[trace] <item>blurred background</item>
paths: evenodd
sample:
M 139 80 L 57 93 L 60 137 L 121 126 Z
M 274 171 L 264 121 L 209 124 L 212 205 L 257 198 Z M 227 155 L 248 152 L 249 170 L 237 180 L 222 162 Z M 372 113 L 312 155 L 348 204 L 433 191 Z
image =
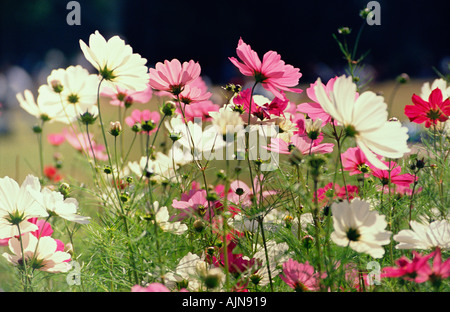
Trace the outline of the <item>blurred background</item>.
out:
M 324 80 L 345 73 L 346 63 L 332 34 L 336 34 L 339 27 L 348 26 L 352 31 L 347 40 L 351 47 L 361 25 L 367 22 L 359 16 L 359 11 L 367 6 L 368 0 L 324 1 L 258 1 L 254 0 L 238 1 L 218 1 L 174 0 L 170 1 L 134 0 L 79 0 L 81 11 L 81 25 L 68 25 L 66 17 L 72 11 L 66 7 L 69 1 L 63 0 L 0 0 L 0 177 L 12 166 L 11 159 L 16 159 L 16 166 L 20 155 L 9 148 L 26 138 L 35 142 L 34 134 L 29 130 L 35 121 L 24 112 L 19 113 L 20 118 L 12 114 L 19 107 L 15 94 L 29 88 L 36 96 L 38 87 L 45 82 L 52 69 L 79 64 L 92 70 L 80 51 L 79 40 L 87 42 L 90 34 L 97 30 L 108 39 L 115 34 L 120 36 L 148 61 L 147 65 L 152 68 L 155 63 L 174 58 L 184 61 L 192 59 L 199 62 L 202 68 L 202 75 L 210 85 L 223 85 L 229 82 L 240 82 L 241 75 L 227 58 L 236 55 L 237 44 L 240 37 L 262 56 L 268 50 L 277 51 L 285 62 L 299 68 L 303 75 L 300 81 L 303 89 L 320 77 Z M 381 11 L 381 25 L 365 25 L 358 48 L 357 55 L 370 51 L 365 60 L 365 74 L 374 78 L 370 88 L 389 98 L 395 88 L 395 78 L 402 73 L 406 73 L 412 78 L 407 88 L 397 90 L 396 98 L 399 115 L 405 105 L 410 104 L 412 92 L 419 93 L 423 81 L 431 81 L 438 77 L 433 67 L 445 75 L 449 73 L 448 63 L 450 59 L 449 28 L 450 0 L 410 1 L 395 1 L 379 0 Z M 31 155 L 37 151 L 37 146 L 31 146 L 29 151 Z

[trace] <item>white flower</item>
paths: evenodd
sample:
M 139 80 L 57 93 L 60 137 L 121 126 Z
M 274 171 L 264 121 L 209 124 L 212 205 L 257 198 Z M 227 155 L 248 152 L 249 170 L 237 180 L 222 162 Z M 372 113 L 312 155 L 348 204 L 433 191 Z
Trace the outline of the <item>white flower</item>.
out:
M 68 198 L 64 199 L 64 196 L 59 192 L 45 188 L 41 191 L 42 197 L 42 205 L 50 215 L 54 215 L 73 222 L 81 224 L 88 224 L 91 217 L 82 216 L 77 213 L 78 207 L 78 201 L 74 198 Z M 35 194 L 35 192 L 32 193 Z
M 444 79 L 440 78 L 439 79 L 435 79 L 431 85 L 431 87 L 429 82 L 424 83 L 422 86 L 421 90 L 421 94 L 420 96 L 423 100 L 428 101 L 429 97 L 429 96 L 433 90 L 437 88 L 441 90 L 442 94 L 444 100 L 450 97 L 450 86 L 447 86 L 447 82 Z
M 400 244 L 396 244 L 396 249 L 433 249 L 437 246 L 443 250 L 450 250 L 450 222 L 447 220 L 436 221 L 429 223 L 426 222 L 422 223 L 412 220 L 410 223 L 412 229 L 402 230 L 392 238 Z
M 148 157 L 148 161 L 146 156 L 142 156 L 138 164 L 136 161 L 128 163 L 128 168 L 139 177 L 143 174 L 149 177 L 150 179 L 159 183 L 172 180 L 176 178 L 176 173 L 175 171 L 179 168 L 175 162 L 175 168 L 174 166 L 172 158 L 166 155 L 161 152 L 156 152 L 155 159 L 149 158 Z
M 52 238 L 48 236 L 41 237 L 39 240 L 29 232 L 21 236 L 23 245 L 24 257 L 27 265 L 34 269 L 54 273 L 67 272 L 71 269 L 71 265 L 66 261 L 72 259 L 69 253 L 57 250 L 57 242 Z M 3 255 L 9 262 L 15 265 L 21 265 L 23 260 L 20 239 L 14 237 L 9 240 L 9 249 L 14 254 L 4 253 Z
M 197 255 L 190 252 L 181 259 L 179 263 L 174 272 L 169 272 L 165 274 L 165 284 L 168 288 L 172 288 L 179 287 L 185 288 L 190 291 L 197 291 L 201 289 L 202 282 L 201 279 L 202 274 L 204 274 L 203 270 L 198 270 L 205 266 L 204 261 Z
M 156 222 L 164 232 L 169 232 L 178 235 L 180 235 L 187 231 L 188 229 L 186 225 L 181 223 L 182 222 L 169 222 L 169 215 L 167 207 L 163 206 L 164 207 L 159 207 L 159 202 L 155 201 L 152 206 L 153 212 L 155 216 L 155 220 Z
M 38 90 L 39 94 L 38 98 L 46 105 L 56 106 L 57 105 L 63 110 L 63 116 L 58 118 L 58 121 L 68 124 L 75 121 L 82 114 L 89 112 L 94 116 L 98 114 L 97 99 L 97 89 L 99 81 L 97 76 L 89 73 L 87 70 L 79 65 L 75 66 L 70 66 L 66 69 L 61 68 L 52 71 L 47 80 L 48 84 L 40 86 Z
M 40 191 L 41 186 L 38 178 L 28 174 L 21 186 L 14 180 L 8 177 L 0 178 L 0 239 L 8 238 L 19 235 L 19 226 L 21 234 L 39 229 L 36 225 L 25 220 L 35 217 L 47 217 L 48 213 L 40 205 L 38 197 L 38 202 L 30 191 Z
M 240 116 L 239 112 L 234 111 L 228 106 L 220 108 L 218 112 L 210 112 L 209 114 L 212 119 L 212 123 L 216 128 L 217 131 L 220 135 L 225 136 L 229 133 L 233 134 L 238 132 L 243 129 L 244 122 Z
M 31 115 L 39 119 L 51 122 L 57 120 L 64 117 L 64 113 L 60 104 L 50 103 L 41 100 L 41 99 L 38 95 L 37 101 L 35 101 L 34 97 L 30 90 L 24 90 L 24 97 L 21 93 L 17 93 L 16 96 L 20 106 L 23 109 Z
M 400 122 L 391 122 L 387 121 L 388 114 L 387 110 L 387 106 L 383 98 L 370 91 L 364 92 L 358 96 L 356 100 L 356 86 L 352 81 L 351 77 L 342 76 L 337 78 L 332 90 L 327 94 L 319 78 L 315 90 L 318 101 L 324 110 L 345 129 L 347 135 L 355 137 L 356 143 L 364 153 L 371 164 L 378 168 L 388 170 L 387 166 L 380 161 L 374 153 L 385 157 L 394 158 L 400 158 L 409 151 L 407 144 L 407 128 L 402 126 Z
M 278 275 L 282 272 L 281 264 L 288 260 L 290 257 L 287 253 L 289 246 L 285 242 L 278 244 L 274 241 L 270 241 L 266 244 L 269 261 L 270 274 L 272 278 Z M 257 251 L 254 255 L 253 258 L 257 259 L 261 265 L 257 272 L 252 275 L 258 276 L 259 280 L 258 286 L 266 286 L 269 282 L 269 274 L 267 266 L 267 259 L 265 253 L 264 247 L 260 245 L 257 246 Z
M 350 204 L 346 201 L 339 203 L 333 203 L 332 208 L 334 231 L 331 235 L 331 238 L 337 245 L 346 247 L 347 246 L 360 253 L 366 253 L 375 258 L 381 258 L 384 254 L 385 250 L 382 246 L 390 243 L 391 231 L 384 231 L 387 224 L 383 215 L 379 215 L 377 211 L 371 211 L 369 203 L 355 198 Z
M 104 80 L 107 87 L 115 88 L 116 86 L 131 90 L 140 91 L 147 89 L 149 80 L 148 68 L 145 65 L 147 60 L 136 53 L 133 53 L 131 46 L 125 44 L 125 42 L 117 36 L 114 36 L 107 41 L 97 30 L 95 33 L 90 35 L 89 40 L 89 47 L 80 39 L 80 46 L 86 58 L 98 71 Z

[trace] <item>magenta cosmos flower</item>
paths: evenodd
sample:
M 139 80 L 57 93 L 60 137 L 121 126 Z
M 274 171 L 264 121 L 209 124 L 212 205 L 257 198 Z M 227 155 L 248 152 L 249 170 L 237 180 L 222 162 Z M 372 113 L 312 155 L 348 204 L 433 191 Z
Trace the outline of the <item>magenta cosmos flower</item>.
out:
M 178 59 L 174 59 L 171 61 L 165 60 L 164 63 L 158 62 L 155 67 L 150 69 L 150 86 L 154 89 L 160 91 L 166 91 L 176 96 L 182 92 L 186 84 L 187 84 L 199 77 L 201 70 L 200 65 L 192 60 L 181 64 Z
M 412 183 L 418 179 L 409 173 L 401 174 L 401 168 L 396 162 L 392 161 L 391 162 L 381 161 L 391 170 L 385 170 L 379 169 L 373 166 L 372 167 L 372 175 L 380 180 L 383 186 L 389 184 L 387 183 L 392 183 L 400 186 L 404 186 L 409 187 L 411 183 Z
M 280 138 L 272 138 L 270 143 L 267 147 L 261 146 L 264 148 L 273 152 L 281 154 L 291 154 L 296 148 L 302 155 L 316 154 L 320 153 L 321 154 L 330 153 L 333 151 L 334 143 L 326 143 L 320 144 L 322 136 L 315 140 L 311 140 L 305 135 L 299 134 L 297 133 L 292 136 L 289 143 Z
M 442 92 L 438 87 L 431 92 L 429 96 L 428 101 L 426 101 L 419 96 L 415 94 L 411 97 L 414 105 L 405 105 L 405 114 L 409 119 L 412 122 L 420 124 L 425 122 L 425 127 L 428 128 L 432 125 L 436 125 L 438 121 L 440 122 L 444 122 L 448 120 L 450 113 L 450 99 L 448 98 L 444 100 L 443 97 Z
M 368 173 L 372 170 L 369 168 L 373 167 L 367 159 L 365 155 L 359 147 L 352 147 L 347 149 L 347 151 L 341 154 L 344 170 L 349 172 L 350 175 L 363 174 L 368 178 Z M 378 156 L 379 160 L 382 157 Z
M 382 272 L 382 277 L 389 278 L 402 278 L 409 281 L 413 281 L 417 283 L 421 283 L 426 282 L 429 278 L 430 269 L 427 261 L 431 258 L 432 254 L 424 256 L 421 255 L 415 251 L 413 251 L 414 258 L 410 261 L 407 257 L 403 256 L 395 261 L 397 267 L 385 267 Z
M 254 77 L 257 83 L 261 83 L 265 89 L 273 93 L 276 97 L 283 98 L 283 94 L 279 91 L 289 91 L 299 93 L 303 92 L 301 89 L 291 88 L 298 85 L 299 80 L 302 75 L 299 68 L 295 68 L 291 65 L 286 65 L 284 61 L 281 60 L 281 56 L 276 51 L 269 51 L 264 54 L 262 62 L 254 50 L 240 38 L 236 51 L 238 56 L 242 62 L 240 62 L 234 57 L 229 58 L 232 63 L 236 66 L 243 75 Z
M 298 292 L 311 291 L 315 291 L 319 290 L 319 273 L 314 273 L 314 267 L 310 265 L 307 260 L 304 264 L 296 261 L 292 259 L 290 259 L 283 263 L 283 275 L 280 275 L 280 277 L 287 285 L 293 289 Z

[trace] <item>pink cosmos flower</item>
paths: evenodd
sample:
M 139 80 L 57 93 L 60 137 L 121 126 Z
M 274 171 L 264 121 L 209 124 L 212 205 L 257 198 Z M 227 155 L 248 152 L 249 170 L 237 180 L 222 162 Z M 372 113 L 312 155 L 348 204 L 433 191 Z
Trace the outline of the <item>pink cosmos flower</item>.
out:
M 192 60 L 183 63 L 182 66 L 178 59 L 174 59 L 171 61 L 165 60 L 164 63 L 158 62 L 155 67 L 150 69 L 150 86 L 154 89 L 160 91 L 166 91 L 176 96 L 181 93 L 186 85 L 199 77 L 201 70 L 200 65 Z
M 347 200 L 347 191 L 348 193 L 349 201 L 356 197 L 359 191 L 358 186 L 351 185 L 347 185 L 346 187 L 342 186 L 342 187 L 337 184 L 334 184 L 334 188 L 332 181 L 322 188 L 317 189 L 317 196 L 319 204 L 325 206 L 330 200 L 334 200 L 333 201 L 338 199 Z M 315 199 L 315 194 L 314 197 Z
M 289 143 L 280 138 L 272 138 L 267 147 L 261 146 L 264 148 L 273 152 L 281 154 L 291 154 L 296 148 L 302 155 L 307 155 L 317 153 L 321 154 L 330 153 L 333 151 L 334 143 L 326 143 L 320 144 L 322 136 L 317 138 L 319 139 L 313 140 L 309 139 L 306 135 L 303 135 L 296 133 L 291 138 Z
M 379 178 L 383 186 L 389 184 L 387 183 L 392 183 L 400 186 L 404 186 L 409 187 L 410 184 L 418 179 L 412 175 L 408 173 L 404 174 L 401 174 L 401 168 L 396 162 L 392 161 L 391 162 L 381 161 L 391 170 L 384 170 L 377 168 L 373 166 L 371 167 L 372 171 L 372 175 L 377 178 Z
M 387 267 L 383 268 L 382 272 L 381 277 L 386 278 L 396 278 L 401 277 L 406 280 L 413 281 L 417 283 L 421 283 L 426 282 L 429 278 L 430 269 L 427 261 L 431 258 L 432 254 L 424 256 L 421 255 L 415 251 L 413 251 L 413 259 L 411 260 L 404 256 L 395 261 L 397 267 Z
M 233 252 L 237 244 L 235 240 L 231 240 L 227 245 L 228 267 L 229 273 L 233 274 L 234 276 L 239 275 L 247 271 L 253 267 L 257 263 L 257 259 L 253 258 L 249 259 L 248 257 L 244 257 L 243 254 Z M 224 253 L 222 250 L 220 253 L 220 259 L 213 258 L 213 265 L 225 267 Z
M 147 109 L 143 110 L 136 109 L 132 111 L 131 115 L 126 117 L 125 120 L 126 124 L 130 127 L 132 127 L 136 124 L 142 124 L 143 122 L 147 122 L 151 121 L 155 124 L 155 128 L 149 132 L 148 133 L 150 134 L 156 131 L 157 131 L 157 125 L 160 120 L 161 117 L 159 113 L 155 111 L 151 111 Z M 147 131 L 142 131 L 139 133 L 147 133 Z
M 201 118 L 203 122 L 210 121 L 212 117 L 208 114 L 211 112 L 218 112 L 220 108 L 220 106 L 216 104 L 215 105 L 212 101 L 206 100 L 208 101 L 195 102 L 189 105 L 185 106 L 184 111 L 186 118 L 187 121 L 191 121 L 194 122 L 194 118 Z M 181 115 L 181 112 L 178 107 L 177 108 L 176 112 Z
M 276 97 L 270 102 L 265 103 L 261 105 L 257 104 L 254 100 L 251 100 L 251 89 L 248 88 L 243 90 L 233 98 L 233 103 L 242 107 L 247 113 L 247 115 L 250 110 L 252 115 L 262 120 L 271 118 L 271 115 L 281 116 L 288 105 L 289 101 L 286 97 L 282 91 L 280 97 Z M 251 110 L 249 109 L 251 105 Z
M 178 95 L 180 102 L 186 104 L 184 105 L 188 105 L 192 103 L 205 101 L 209 99 L 211 97 L 212 93 L 208 92 L 196 87 L 189 85 L 185 85 L 183 91 Z
M 232 203 L 237 205 L 241 204 L 243 207 L 247 207 L 251 206 L 254 196 L 253 191 L 251 185 L 250 187 L 245 183 L 239 180 L 235 180 L 230 184 L 230 188 L 231 192 L 228 193 L 228 200 Z M 261 175 L 255 177 L 253 183 L 255 190 L 256 197 L 256 201 L 258 202 L 260 201 L 261 187 L 260 181 L 265 176 Z M 269 196 L 274 195 L 278 192 L 271 190 L 269 191 L 262 191 L 262 199 Z
M 419 96 L 415 94 L 411 97 L 414 105 L 405 105 L 405 114 L 409 119 L 412 122 L 420 124 L 425 122 L 425 127 L 428 128 L 432 125 L 436 125 L 438 121 L 443 122 L 448 121 L 450 114 L 450 98 L 444 99 L 443 98 L 442 92 L 438 87 L 432 91 L 427 102 Z
M 101 160 L 103 161 L 108 160 L 108 156 L 105 152 L 106 150 L 105 146 L 100 144 L 96 143 L 92 134 L 88 137 L 86 133 L 78 133 L 76 134 L 71 131 L 63 130 L 63 132 L 68 143 L 74 147 L 78 151 L 82 153 L 87 153 L 91 157 L 95 156 L 97 160 Z M 89 143 L 89 137 L 91 141 L 92 149 Z
M 54 146 L 58 146 L 64 143 L 66 138 L 65 138 L 64 134 L 58 133 L 47 134 L 47 139 L 50 144 Z
M 134 103 L 145 103 L 149 102 L 152 96 L 152 90 L 150 86 L 142 91 L 138 91 L 128 90 L 117 85 L 115 89 L 104 87 L 101 93 L 102 96 L 111 98 L 110 104 L 114 106 L 127 107 L 131 106 Z
M 373 167 L 367 159 L 365 155 L 359 147 L 352 147 L 347 149 L 344 153 L 341 154 L 344 170 L 349 172 L 350 175 L 360 174 L 364 173 L 365 178 L 369 176 L 368 171 Z M 381 160 L 381 155 L 377 157 Z
M 303 91 L 300 89 L 294 89 L 293 87 L 298 85 L 299 80 L 302 75 L 299 69 L 295 68 L 291 65 L 286 65 L 279 54 L 273 51 L 269 51 L 264 54 L 262 62 L 254 50 L 240 38 L 236 52 L 242 63 L 238 61 L 235 57 L 229 57 L 230 61 L 236 66 L 243 75 L 247 76 L 251 76 L 267 90 L 273 93 L 276 97 L 283 98 L 283 95 L 281 91 L 289 91 L 299 93 Z
M 213 217 L 215 209 L 219 208 L 220 204 L 218 201 L 211 202 L 209 207 L 206 197 L 206 190 L 202 189 L 191 189 L 188 194 L 181 194 L 181 200 L 174 199 L 172 203 L 172 207 L 180 210 L 180 214 L 179 212 L 178 215 L 172 217 L 173 220 L 180 221 L 192 216 L 198 216 L 207 220 L 210 220 L 210 216 Z M 209 209 L 210 205 L 213 212 Z
M 307 260 L 304 264 L 296 261 L 292 259 L 290 259 L 283 263 L 283 274 L 280 274 L 280 278 L 290 287 L 298 292 L 311 291 L 315 291 L 319 290 L 319 280 L 320 278 L 319 273 L 314 273 L 314 267 L 310 265 Z
M 322 107 L 318 102 L 317 98 L 315 94 L 315 88 L 318 83 L 322 84 L 326 93 L 329 94 L 333 89 L 334 83 L 338 77 L 334 77 L 328 81 L 326 85 L 321 82 L 317 81 L 311 84 L 306 90 L 308 96 L 313 102 L 299 104 L 297 107 L 297 112 L 306 113 L 312 120 L 321 119 L 323 126 L 331 122 L 332 117 L 324 111 Z
M 430 268 L 429 277 L 429 278 L 432 283 L 439 282 L 449 277 L 450 275 L 450 258 L 443 262 L 442 261 L 441 255 L 441 251 L 439 247 L 437 247 L 435 251 L 431 254 L 434 258 L 432 263 L 432 267 Z

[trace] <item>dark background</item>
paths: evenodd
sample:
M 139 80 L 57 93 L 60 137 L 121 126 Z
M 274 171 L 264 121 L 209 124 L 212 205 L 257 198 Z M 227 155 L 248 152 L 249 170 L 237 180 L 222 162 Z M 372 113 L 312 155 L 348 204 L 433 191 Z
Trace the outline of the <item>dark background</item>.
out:
M 48 74 L 52 66 L 62 67 L 84 62 L 79 47 L 79 38 L 88 43 L 89 35 L 98 29 L 107 39 L 113 35 L 119 35 L 148 61 L 147 66 L 152 67 L 157 62 L 167 59 L 177 58 L 182 61 L 193 59 L 202 65 L 202 75 L 207 75 L 212 83 L 225 84 L 239 74 L 229 60 L 229 56 L 236 56 L 236 47 L 240 37 L 262 56 L 268 49 L 277 51 L 285 62 L 299 68 L 303 74 L 300 82 L 308 83 L 320 76 L 324 79 L 342 73 L 346 64 L 332 36 L 338 28 L 345 25 L 353 29 L 348 39 L 351 44 L 364 20 L 358 14 L 370 1 L 349 0 L 345 1 L 208 1 L 80 0 L 81 10 L 81 25 L 68 26 L 66 16 L 71 11 L 65 8 L 69 1 L 59 0 L 37 0 L 33 1 L 1 0 L 0 9 L 0 73 L 13 65 L 18 65 L 33 77 Z M 449 23 L 450 1 L 381 1 L 381 26 L 365 26 L 358 51 L 362 53 L 370 49 L 366 62 L 378 81 L 394 78 L 405 71 L 413 78 L 435 77 L 433 65 L 446 75 L 450 56 Z

